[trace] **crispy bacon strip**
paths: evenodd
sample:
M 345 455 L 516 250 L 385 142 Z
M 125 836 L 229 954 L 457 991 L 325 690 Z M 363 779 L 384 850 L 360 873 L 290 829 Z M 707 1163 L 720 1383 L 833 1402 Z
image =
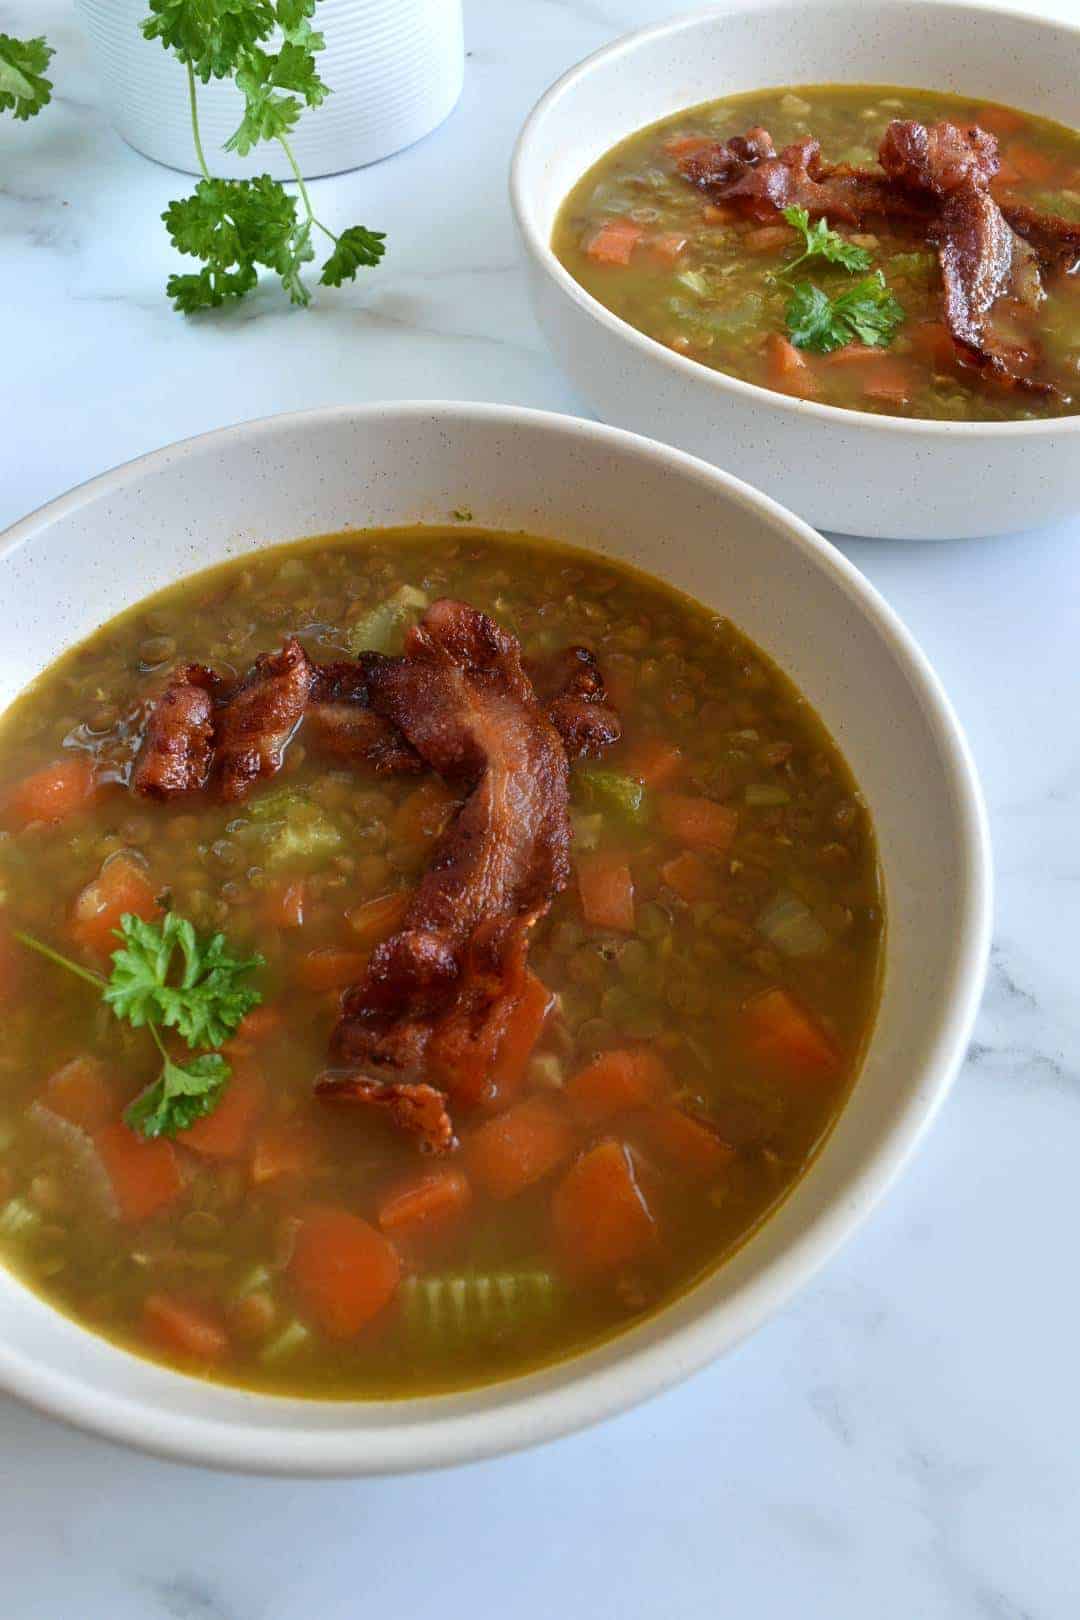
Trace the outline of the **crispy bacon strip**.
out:
M 355 661 L 345 661 L 316 666 L 305 723 L 312 728 L 317 743 L 325 751 L 339 758 L 365 762 L 379 774 L 417 773 L 424 768 L 421 759 L 393 725 L 369 707 L 366 667 L 362 658 Z
M 999 199 L 1000 209 L 1014 232 L 1032 245 L 1042 265 L 1072 275 L 1080 266 L 1080 222 L 1067 220 L 1057 215 L 1042 214 L 1024 203 L 1010 197 Z
M 363 980 L 348 992 L 331 1043 L 331 1062 L 407 1083 L 434 1082 L 481 1097 L 503 1034 L 523 986 L 529 932 L 569 880 L 568 765 L 561 738 L 543 711 L 522 664 L 519 644 L 487 616 L 460 602 L 441 600 L 408 634 L 404 657 L 369 659 L 369 698 L 374 710 L 397 726 L 425 763 L 468 790 L 468 798 L 444 834 L 407 910 L 400 931 L 375 949 Z M 338 1094 L 335 1081 L 321 1081 L 319 1095 Z
M 456 1138 L 443 1093 L 426 1083 L 396 1083 L 370 1079 L 355 1074 L 344 1077 L 326 1077 L 317 1084 L 318 1094 L 326 1101 L 339 1104 L 362 1105 L 385 1111 L 394 1124 L 405 1133 L 418 1136 L 423 1150 L 435 1154 L 446 1153 L 456 1146 Z
M 533 666 L 530 673 L 540 701 L 546 706 L 549 719 L 559 733 L 570 758 L 596 756 L 621 737 L 621 724 L 618 716 L 606 701 L 606 687 L 595 656 L 589 648 L 576 645 L 566 648 L 542 665 Z
M 228 802 L 242 798 L 258 779 L 274 775 L 280 769 L 288 743 L 304 715 L 313 679 L 313 667 L 296 637 L 290 638 L 279 652 L 259 655 L 251 672 L 220 711 L 217 720 L 216 766 L 222 797 Z
M 143 741 L 132 772 L 131 785 L 135 792 L 161 802 L 204 788 L 213 764 L 214 696 L 219 678 L 207 667 L 192 663 L 176 669 L 152 708 Z

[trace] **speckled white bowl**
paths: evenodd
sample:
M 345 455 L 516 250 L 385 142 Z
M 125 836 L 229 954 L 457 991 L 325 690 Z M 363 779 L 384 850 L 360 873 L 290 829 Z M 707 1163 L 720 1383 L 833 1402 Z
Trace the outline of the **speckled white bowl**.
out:
M 1080 28 L 993 6 L 892 0 L 731 0 L 726 5 L 680 17 L 626 37 L 592 55 L 560 79 L 536 106 L 519 136 L 511 172 L 511 198 L 527 259 L 535 309 L 552 351 L 582 395 L 605 420 L 665 440 L 737 473 L 801 512 L 821 528 L 888 538 L 934 539 L 1003 533 L 1051 522 L 1080 508 L 1080 417 L 1021 423 L 959 424 L 863 414 L 785 396 L 709 369 L 640 333 L 602 306 L 569 275 L 550 249 L 552 229 L 562 201 L 581 175 L 610 148 L 639 128 L 702 101 L 770 86 L 822 83 L 885 83 L 948 91 L 1005 102 L 1075 125 L 1080 111 Z
M 103 475 L 23 521 L 0 540 L 0 594 L 7 626 L 0 644 L 0 707 L 68 646 L 134 601 L 196 569 L 293 537 L 354 526 L 447 522 L 453 509 L 470 508 L 477 524 L 553 535 L 650 569 L 732 617 L 787 670 L 831 728 L 870 802 L 878 833 L 889 917 L 882 1004 L 859 1082 L 824 1150 L 781 1208 L 730 1262 L 658 1315 L 607 1344 L 546 1370 L 464 1394 L 404 1402 L 334 1403 L 267 1397 L 201 1382 L 123 1352 L 63 1318 L 0 1268 L 0 1385 L 51 1412 L 116 1439 L 190 1461 L 280 1473 L 375 1473 L 452 1463 L 540 1442 L 602 1418 L 684 1377 L 740 1340 L 789 1297 L 863 1219 L 900 1169 L 945 1096 L 969 1037 L 984 974 L 990 918 L 990 862 L 984 809 L 967 747 L 936 677 L 893 613 L 843 556 L 795 517 L 735 479 L 683 454 L 605 426 L 510 407 L 468 404 L 392 404 L 273 418 L 188 441 Z

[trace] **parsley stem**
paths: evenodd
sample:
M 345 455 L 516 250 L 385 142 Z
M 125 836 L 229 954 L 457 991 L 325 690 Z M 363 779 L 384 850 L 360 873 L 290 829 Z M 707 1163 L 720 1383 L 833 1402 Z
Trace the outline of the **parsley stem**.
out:
M 29 934 L 15 930 L 12 935 L 20 943 L 93 985 L 100 990 L 107 984 L 104 977 L 76 963 Z
M 336 244 L 338 240 L 337 236 L 324 225 L 315 215 L 309 193 L 288 139 L 283 134 L 276 137 L 284 151 L 291 167 L 306 211 L 307 219 L 316 226 Z
M 206 160 L 202 144 L 197 105 L 197 98 L 195 77 L 192 65 L 189 60 L 187 64 L 187 72 L 190 110 L 194 145 L 198 161 L 203 177 L 207 181 L 211 181 L 211 176 Z

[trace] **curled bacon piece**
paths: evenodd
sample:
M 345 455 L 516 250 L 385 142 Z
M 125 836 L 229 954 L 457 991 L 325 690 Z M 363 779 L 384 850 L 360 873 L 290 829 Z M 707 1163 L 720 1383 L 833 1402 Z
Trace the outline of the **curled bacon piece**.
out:
M 313 667 L 296 637 L 290 638 L 279 652 L 259 655 L 251 672 L 223 706 L 217 718 L 216 763 L 222 797 L 228 801 L 240 799 L 259 778 L 275 775 L 282 765 L 285 748 L 304 715 L 313 681 Z
M 213 704 L 218 678 L 210 669 L 192 662 L 175 670 L 152 708 L 142 745 L 133 769 L 131 784 L 135 791 L 148 798 L 163 801 L 204 788 L 213 764 Z
M 605 683 L 595 656 L 590 649 L 575 644 L 563 650 L 543 665 L 534 667 L 530 672 L 540 701 L 546 705 L 549 718 L 559 733 L 570 758 L 595 756 L 621 737 L 621 724 L 618 716 L 608 704 Z
M 422 759 L 440 774 L 468 789 L 468 797 L 442 838 L 406 912 L 401 930 L 374 950 L 364 979 L 345 994 L 341 1019 L 331 1040 L 331 1062 L 407 1083 L 436 1081 L 450 1092 L 481 1098 L 507 1023 L 522 991 L 529 932 L 569 880 L 568 766 L 565 750 L 523 667 L 518 642 L 485 615 L 462 603 L 442 599 L 408 634 L 404 657 L 369 659 L 369 699 L 374 710 L 397 726 Z
M 366 667 L 362 658 L 356 661 L 345 661 L 316 666 L 305 725 L 312 727 L 317 744 L 325 751 L 339 758 L 366 762 L 378 774 L 420 772 L 424 764 L 395 727 L 369 707 Z
M 343 1077 L 327 1077 L 317 1082 L 316 1091 L 323 1100 L 333 1103 L 368 1106 L 386 1112 L 395 1125 L 404 1132 L 419 1137 L 423 1150 L 440 1155 L 456 1146 L 456 1138 L 443 1093 L 426 1083 L 398 1083 L 369 1079 L 356 1074 Z

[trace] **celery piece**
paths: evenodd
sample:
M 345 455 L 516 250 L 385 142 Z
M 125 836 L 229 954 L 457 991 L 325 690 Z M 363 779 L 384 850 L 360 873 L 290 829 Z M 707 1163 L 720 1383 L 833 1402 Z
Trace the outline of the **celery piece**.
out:
M 710 294 L 711 289 L 707 273 L 703 270 L 685 270 L 676 274 L 675 280 L 687 288 L 698 297 L 707 298 Z
M 744 801 L 748 806 L 759 807 L 778 807 L 788 805 L 791 801 L 789 792 L 778 784 L 760 783 L 747 784 L 744 793 Z
M 649 812 L 646 792 L 643 784 L 619 772 L 599 767 L 587 765 L 576 771 L 577 780 L 589 802 L 611 811 L 636 825 L 647 821 Z
M 579 851 L 591 851 L 598 847 L 603 829 L 604 819 L 602 812 L 588 813 L 572 811 L 570 816 L 574 839 L 574 848 Z
M 297 1319 L 293 1319 L 280 1333 L 266 1343 L 259 1352 L 258 1360 L 265 1365 L 271 1365 L 290 1360 L 309 1345 L 312 1339 L 312 1335 L 309 1329 Z
M 348 650 L 356 657 L 366 650 L 388 654 L 397 650 L 407 623 L 430 604 L 425 592 L 409 585 L 403 585 L 387 599 L 362 615 L 349 626 L 345 640 Z
M 256 1264 L 237 1285 L 232 1292 L 232 1299 L 238 1302 L 253 1293 L 261 1291 L 271 1287 L 273 1279 L 269 1268 L 263 1264 Z
M 402 1319 L 408 1340 L 416 1347 L 441 1351 L 467 1345 L 493 1343 L 555 1314 L 562 1288 L 551 1272 L 538 1268 L 532 1270 L 484 1272 L 449 1272 L 407 1277 L 400 1287 Z
M 255 799 L 247 808 L 248 824 L 254 823 L 266 827 L 262 834 L 265 865 L 274 866 L 299 858 L 315 859 L 337 852 L 343 841 L 342 833 L 322 808 L 312 801 L 304 790 L 292 788 L 277 788 Z
M 0 1211 L 0 1239 L 24 1238 L 30 1235 L 41 1223 L 41 1214 L 22 1198 L 14 1197 L 6 1203 Z

